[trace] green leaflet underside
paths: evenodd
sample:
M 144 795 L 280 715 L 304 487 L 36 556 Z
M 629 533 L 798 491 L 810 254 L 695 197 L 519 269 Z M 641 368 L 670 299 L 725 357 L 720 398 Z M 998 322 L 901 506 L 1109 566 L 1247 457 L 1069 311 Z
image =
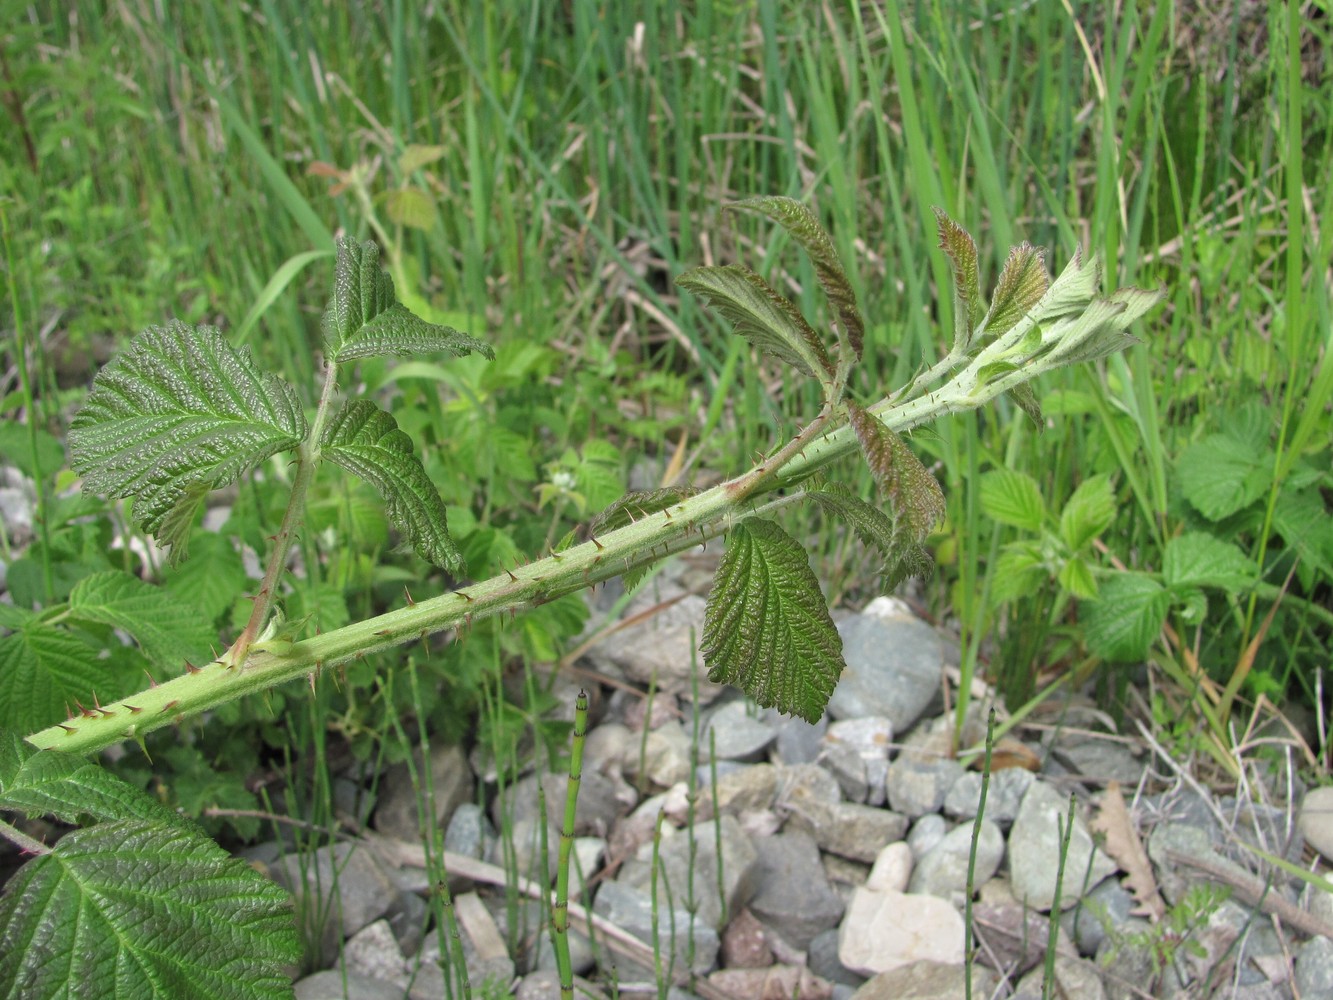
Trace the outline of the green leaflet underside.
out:
M 761 351 L 792 366 L 807 377 L 831 380 L 834 374 L 834 366 L 819 337 L 792 303 L 780 295 L 759 275 L 743 265 L 697 267 L 680 275 L 676 284 L 698 295 L 735 326 L 735 332 Z
M 938 483 L 897 433 L 868 411 L 849 401 L 848 408 L 851 425 L 888 508 L 887 512 L 894 524 L 894 553 L 903 553 L 897 557 L 902 568 L 899 575 L 920 575 L 932 562 L 921 544 L 935 525 L 944 518 L 946 509 L 942 491 Z
M 877 549 L 884 560 L 881 572 L 885 589 L 890 590 L 908 576 L 928 577 L 934 568 L 927 551 L 917 542 L 905 520 L 864 501 L 841 484 L 827 484 L 819 488 L 808 490 L 805 495 L 820 506 L 824 513 L 840 519 L 850 526 L 865 545 Z
M 444 503 L 417 456 L 411 438 L 399 429 L 393 417 L 368 399 L 347 402 L 330 420 L 321 442 L 323 457 L 372 484 L 383 497 L 389 518 L 423 559 L 457 574 L 463 571 L 463 560 L 448 531 Z
M 799 543 L 773 522 L 752 518 L 733 527 L 708 600 L 701 646 L 711 681 L 736 685 L 762 706 L 797 715 L 812 723 L 820 718 L 844 667 L 841 639 L 831 619 L 818 582 Z
M 259 371 L 248 350 L 232 348 L 215 328 L 172 322 L 164 327 L 149 327 L 97 375 L 85 404 L 70 425 L 71 466 L 84 477 L 84 489 L 117 497 L 135 497 L 134 514 L 139 524 L 171 548 L 173 563 L 183 558 L 194 511 L 209 491 L 228 484 L 273 454 L 296 447 L 308 428 L 295 390 L 279 378 Z
M 378 246 L 372 242 L 359 243 L 345 238 L 338 241 L 333 296 L 322 320 L 328 357 L 338 363 L 369 357 L 391 355 L 408 356 L 439 352 L 462 356 L 474 351 L 490 359 L 495 356 L 489 346 L 463 332 L 423 320 L 397 301 L 391 276 L 380 268 Z

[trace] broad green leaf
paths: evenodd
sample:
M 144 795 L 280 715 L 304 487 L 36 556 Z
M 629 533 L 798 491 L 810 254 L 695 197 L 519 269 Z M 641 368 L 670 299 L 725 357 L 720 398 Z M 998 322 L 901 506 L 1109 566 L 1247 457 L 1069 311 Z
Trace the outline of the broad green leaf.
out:
M 287 893 L 242 861 L 231 857 L 203 834 L 176 824 L 121 820 L 67 833 L 49 853 L 29 861 L 6 885 L 0 906 L 0 996 L 38 1000 L 83 996 L 160 1000 L 277 1000 L 291 997 L 290 967 L 300 960 L 301 950 Z
M 1050 577 L 1050 572 L 1044 562 L 1039 544 L 1021 541 L 1009 545 L 1002 549 L 990 576 L 989 599 L 992 607 L 1036 594 Z
M 216 533 L 204 531 L 194 539 L 192 558 L 178 568 L 166 571 L 163 575 L 165 589 L 182 600 L 198 607 L 207 623 L 215 623 L 235 602 L 238 594 L 244 592 L 249 585 L 240 553 L 236 551 L 230 538 Z
M 72 467 L 84 477 L 84 489 L 117 497 L 135 497 L 134 516 L 146 531 L 157 534 L 170 518 L 168 542 L 173 542 L 172 562 L 179 562 L 183 545 L 181 524 L 188 524 L 205 492 L 229 484 L 273 454 L 296 447 L 307 433 L 307 424 L 294 389 L 280 378 L 260 372 L 247 349 L 233 349 L 215 328 L 171 322 L 167 327 L 149 327 L 96 376 L 87 400 L 73 420 L 69 434 Z
M 391 221 L 398 225 L 425 231 L 432 230 L 438 218 L 435 200 L 426 192 L 414 187 L 406 187 L 392 190 L 385 195 L 386 212 Z
M 1084 603 L 1082 617 L 1087 645 L 1093 653 L 1109 661 L 1130 662 L 1145 659 L 1160 634 L 1169 606 L 1169 595 L 1157 581 L 1141 573 L 1127 572 L 1116 575 L 1102 583 L 1099 600 Z
M 1284 488 L 1278 496 L 1273 515 L 1273 526 L 1285 542 L 1298 555 L 1297 573 L 1306 589 L 1313 588 L 1316 573 L 1333 579 L 1333 514 L 1328 509 L 1318 485 L 1305 489 Z
M 1257 501 L 1270 487 L 1273 465 L 1271 452 L 1257 448 L 1231 435 L 1215 434 L 1192 444 L 1179 457 L 1176 471 L 1185 498 L 1207 519 L 1217 521 L 1229 516 Z
M 0 731 L 0 811 L 9 810 L 21 812 L 31 817 L 51 815 L 65 823 L 76 824 L 86 817 L 99 821 L 137 819 L 167 825 L 182 822 L 175 813 L 148 795 L 83 757 L 54 750 L 38 750 L 16 733 Z
M 999 336 L 1012 328 L 1037 305 L 1051 284 L 1045 265 L 1044 251 L 1024 243 L 1011 249 L 994 291 L 990 308 L 981 325 L 988 337 Z
M 1100 474 L 1085 480 L 1068 499 L 1061 513 L 1060 524 L 1060 535 L 1071 552 L 1076 552 L 1087 543 L 1110 527 L 1117 511 L 1109 477 Z
M 136 640 L 144 654 L 156 667 L 178 672 L 187 660 L 197 663 L 209 657 L 211 645 L 217 642 L 217 632 L 196 606 L 180 600 L 167 590 L 150 585 L 123 571 L 113 570 L 87 576 L 73 590 L 69 598 L 70 616 L 76 620 L 109 625 L 127 632 Z
M 7 419 L 0 423 L 0 455 L 32 479 L 47 479 L 63 467 L 65 460 L 65 450 L 59 439 L 42 428 Z
M 949 257 L 953 267 L 954 285 L 954 320 L 955 328 L 953 350 L 960 353 L 966 351 L 971 343 L 974 330 L 984 315 L 986 308 L 980 291 L 977 252 L 973 238 L 941 209 L 935 210 L 941 247 Z
M 808 377 L 830 380 L 834 374 L 834 367 L 821 340 L 794 305 L 774 290 L 761 276 L 742 265 L 697 267 L 677 277 L 677 285 L 700 296 L 735 327 L 735 332 L 761 351 L 789 364 Z
M 1258 575 L 1257 566 L 1234 544 L 1203 532 L 1190 532 L 1169 540 L 1164 551 L 1162 573 L 1167 586 L 1173 588 L 1196 587 L 1213 587 L 1235 592 L 1246 589 L 1256 582 Z
M 1067 591 L 1076 597 L 1085 600 L 1095 599 L 1098 595 L 1098 586 L 1086 561 L 1080 555 L 1074 555 L 1061 567 L 1058 577 L 1060 585 Z
M 102 681 L 100 694 L 110 702 L 118 693 L 107 680 L 104 666 L 99 664 L 95 650 L 63 629 L 40 622 L 33 622 L 0 640 L 0 726 L 30 732 L 66 717 L 77 701 L 88 702 Z
M 902 518 L 897 520 L 880 509 L 864 501 L 840 484 L 828 484 L 820 488 L 808 490 L 806 496 L 820 506 L 826 513 L 840 518 L 853 528 L 864 544 L 877 549 L 885 560 L 880 573 L 885 577 L 884 586 L 891 589 L 908 576 L 928 576 L 933 568 L 931 559 Z
M 372 242 L 360 243 L 344 238 L 338 241 L 333 295 L 322 322 L 328 355 L 335 363 L 375 356 L 407 356 L 444 351 L 460 357 L 474 351 L 487 358 L 495 357 L 490 347 L 466 334 L 446 326 L 431 324 L 419 318 L 396 300 L 392 278 L 379 267 L 379 247 Z
M 779 223 L 807 253 L 815 267 L 817 277 L 834 310 L 853 356 L 845 360 L 849 363 L 861 357 L 864 338 L 864 323 L 857 306 L 853 289 L 830 238 L 812 211 L 802 203 L 788 197 L 768 196 L 751 198 L 735 203 L 730 207 L 758 212 Z
M 605 533 L 632 523 L 643 517 L 658 513 L 687 499 L 697 491 L 687 488 L 669 487 L 655 490 L 628 492 L 605 508 L 592 523 L 591 530 L 594 534 Z
M 911 541 L 920 543 L 944 516 L 946 508 L 942 491 L 938 483 L 897 433 L 868 411 L 849 401 L 848 410 L 851 425 L 872 473 L 896 520 L 905 523 Z
M 994 469 L 984 474 L 981 479 L 979 497 L 982 511 L 992 520 L 1030 532 L 1040 531 L 1045 523 L 1046 507 L 1037 483 L 1031 476 L 1014 470 L 1004 469 Z
M 805 552 L 800 544 L 773 522 L 754 519 L 738 523 L 731 531 L 707 604 L 701 646 L 711 681 L 736 685 L 762 706 L 797 715 L 814 724 L 821 717 L 844 667 L 842 643 Z
M 445 505 L 418 458 L 411 439 L 399 429 L 393 417 L 371 401 L 362 399 L 348 402 L 330 419 L 321 443 L 323 456 L 372 484 L 382 496 L 390 519 L 423 558 L 456 574 L 463 570 L 462 559 L 448 532 Z

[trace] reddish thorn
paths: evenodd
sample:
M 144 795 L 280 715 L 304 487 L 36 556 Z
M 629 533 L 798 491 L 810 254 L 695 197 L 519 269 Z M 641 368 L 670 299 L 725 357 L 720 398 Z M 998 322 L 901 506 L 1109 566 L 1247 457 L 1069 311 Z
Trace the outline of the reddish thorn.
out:
M 509 576 L 512 582 L 518 582 L 518 578 L 516 576 L 512 571 L 506 568 L 506 572 Z
M 157 685 L 155 681 L 149 673 L 146 670 L 144 671 L 150 682 L 150 687 L 155 688 Z
M 391 631 L 387 629 L 382 629 L 384 630 L 379 630 L 374 633 L 375 635 L 383 637 L 387 637 L 391 635 Z
M 160 714 L 166 713 L 174 709 L 179 704 L 179 700 L 171 700 L 162 707 Z
M 125 707 L 133 714 L 137 714 L 141 713 L 142 709 L 138 707 L 125 703 Z
M 559 561 L 562 559 L 561 555 L 553 549 L 550 551 L 550 555 L 554 560 Z
M 455 592 L 460 596 L 465 599 L 466 602 L 471 603 L 473 599 L 465 592 L 461 590 Z
M 596 537 L 590 535 L 590 538 L 593 544 L 595 545 L 599 552 L 604 550 L 605 547 L 599 541 Z
M 202 668 L 194 665 L 188 660 L 185 663 L 187 674 L 193 675 L 201 672 Z
M 405 585 L 404 590 L 405 598 L 408 606 L 414 606 L 415 602 L 412 597 L 407 587 Z
M 62 724 L 57 724 L 59 728 L 65 731 L 68 735 L 72 735 L 78 731 L 75 727 L 69 726 Z

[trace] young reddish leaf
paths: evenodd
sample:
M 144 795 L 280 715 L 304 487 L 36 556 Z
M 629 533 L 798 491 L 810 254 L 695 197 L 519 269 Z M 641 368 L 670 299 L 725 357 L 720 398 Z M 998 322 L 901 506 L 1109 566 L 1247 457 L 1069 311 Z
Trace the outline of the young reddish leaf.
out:
M 788 197 L 755 197 L 735 203 L 730 207 L 758 212 L 779 223 L 807 253 L 815 267 L 817 277 L 834 310 L 853 356 L 844 360 L 848 363 L 861 358 L 864 339 L 864 323 L 856 303 L 854 292 L 831 240 L 812 211 L 802 203 Z
M 848 402 L 850 421 L 866 459 L 882 493 L 897 517 L 904 519 L 912 541 L 921 542 L 945 513 L 945 503 L 940 485 L 900 437 L 875 416 L 859 406 Z
M 970 345 L 973 332 L 985 313 L 985 306 L 981 294 L 979 282 L 977 250 L 972 237 L 942 210 L 935 208 L 941 247 L 949 257 L 953 266 L 955 307 L 954 312 L 955 325 L 954 350 L 962 352 Z
M 1024 242 L 1011 250 L 994 292 L 990 309 L 984 320 L 984 331 L 992 338 L 1009 330 L 1035 306 L 1050 286 L 1050 278 L 1045 267 L 1045 252 Z

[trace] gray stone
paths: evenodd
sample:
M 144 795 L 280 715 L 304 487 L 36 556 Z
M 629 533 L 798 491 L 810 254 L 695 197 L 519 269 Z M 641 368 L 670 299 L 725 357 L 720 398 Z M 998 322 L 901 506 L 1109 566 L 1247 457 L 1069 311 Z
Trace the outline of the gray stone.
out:
M 637 736 L 624 724 L 617 722 L 602 722 L 586 735 L 584 747 L 584 772 L 591 770 L 606 774 L 620 774 L 625 761 L 631 753 L 637 753 L 638 743 Z
M 912 850 L 913 856 L 918 860 L 923 857 L 937 844 L 942 840 L 949 830 L 949 824 L 941 815 L 931 813 L 920 817 L 912 824 L 906 839 Z
M 418 808 L 418 792 L 413 783 L 407 761 L 391 766 L 386 772 L 380 786 L 381 798 L 375 814 L 374 828 L 382 834 L 413 843 L 420 842 L 425 832 Z M 446 830 L 455 808 L 473 798 L 474 780 L 465 753 L 456 745 L 436 745 L 431 748 L 429 792 L 433 806 L 435 829 Z M 421 795 L 427 794 L 421 757 L 418 751 L 414 766 L 418 780 L 422 784 Z
M 1302 946 L 1295 960 L 1294 981 L 1302 997 L 1333 997 L 1333 941 L 1323 937 L 1315 937 Z
M 726 703 L 710 712 L 700 734 L 700 746 L 720 760 L 754 761 L 776 737 L 776 732 L 759 717 L 759 711 L 743 699 Z
M 321 956 L 331 962 L 342 939 L 350 936 L 387 913 L 394 905 L 398 895 L 398 888 L 370 849 L 350 842 L 318 849 L 309 857 L 285 856 L 270 869 L 273 878 L 296 896 L 298 912 L 306 914 L 309 919 L 322 921 L 319 927 L 308 928 L 313 938 L 321 941 Z
M 382 919 L 371 923 L 347 940 L 344 945 L 342 959 L 348 971 L 401 986 L 406 986 L 406 963 L 398 942 L 388 921 Z
M 1055 988 L 1052 995 L 1059 1000 L 1107 1000 L 1107 992 L 1100 973 L 1096 965 L 1089 961 L 1057 955 L 1054 966 Z M 1045 970 L 1034 969 L 1018 983 L 1018 990 L 1031 992 L 1038 996 L 1042 996 L 1042 978 Z
M 1010 823 L 1016 818 L 1024 796 L 1035 779 L 1035 774 L 1023 768 L 1011 767 L 993 773 L 988 784 L 984 816 L 998 823 Z M 965 771 L 951 786 L 942 805 L 946 815 L 963 819 L 972 819 L 976 815 L 983 777 L 979 772 Z
M 445 850 L 476 859 L 483 859 L 496 837 L 495 831 L 480 806 L 469 802 L 461 805 L 455 810 L 445 834 Z
M 1044 783 L 1039 782 L 1032 785 L 1026 794 L 1009 836 L 1009 867 L 1014 894 L 1021 901 L 1039 910 L 1049 911 L 1054 903 L 1059 874 L 1060 840 L 1060 825 L 1067 822 L 1069 799 Z M 1095 846 L 1082 818 L 1075 814 L 1060 894 L 1062 911 L 1076 905 L 1080 897 L 1114 872 L 1116 865 Z
M 852 995 L 851 1000 L 963 1000 L 967 995 L 966 970 L 962 964 L 948 964 L 932 961 L 918 961 L 880 974 L 869 980 Z M 974 964 L 971 975 L 971 996 L 976 1000 L 990 996 L 996 987 L 997 977 L 990 970 Z
M 788 808 L 787 829 L 808 831 L 821 849 L 855 861 L 872 863 L 885 845 L 903 838 L 908 826 L 908 818 L 885 809 L 847 802 L 826 803 L 815 800 L 804 802 L 800 808 Z
M 1115 879 L 1107 879 L 1080 900 L 1079 904 L 1063 913 L 1061 919 L 1062 927 L 1084 957 L 1094 957 L 1109 931 L 1128 921 L 1135 904 L 1133 896 Z
M 335 809 L 354 824 L 357 829 L 365 828 L 375 807 L 376 797 L 357 782 L 344 778 L 336 778 L 332 786 Z
M 866 803 L 870 793 L 870 786 L 867 771 L 867 761 L 854 749 L 844 746 L 827 746 L 820 756 L 818 763 L 832 775 L 838 783 L 843 797 L 850 802 Z M 883 774 L 880 775 L 880 799 L 883 800 Z
M 920 860 L 913 869 L 908 888 L 909 893 L 923 893 L 951 900 L 958 894 L 965 894 L 972 851 L 973 829 L 971 825 L 957 827 Z M 988 882 L 998 869 L 1004 854 L 1005 842 L 998 825 L 983 818 L 976 842 L 976 857 L 973 884 L 974 890 Z
M 674 598 L 681 598 L 635 624 L 612 632 L 585 654 L 600 666 L 604 663 L 631 680 L 644 685 L 655 683 L 658 691 L 690 699 L 696 686 L 701 704 L 706 704 L 717 698 L 725 688 L 708 680 L 703 669 L 704 658 L 696 646 L 702 634 L 706 602 L 703 597 L 685 593 L 678 587 L 668 585 L 659 588 L 647 587 L 634 597 L 624 614 L 627 621 Z M 692 664 L 699 670 L 697 678 L 691 678 Z
M 806 802 L 837 803 L 841 798 L 841 790 L 836 779 L 824 768 L 811 764 L 803 764 L 779 768 L 776 774 L 777 789 L 776 800 L 778 807 L 783 810 L 799 810 Z
M 862 613 L 839 622 L 846 667 L 828 705 L 829 714 L 836 720 L 880 716 L 891 720 L 895 732 L 905 732 L 921 715 L 942 684 L 943 652 L 939 638 L 930 626 L 910 615 L 899 613 L 900 606 L 888 599 L 876 598 Z
M 402 955 L 409 957 L 414 956 L 420 949 L 424 939 L 425 929 L 429 921 L 429 910 L 423 899 L 414 892 L 400 892 L 397 898 L 397 904 L 388 914 L 386 918 L 397 941 Z
M 552 969 L 545 969 L 531 972 L 521 980 L 514 992 L 514 1000 L 560 1000 L 561 995 L 558 974 Z M 576 975 L 574 979 L 574 993 L 576 997 L 591 1000 L 601 1000 L 606 995 L 591 983 Z
M 892 722 L 883 716 L 838 721 L 831 724 L 823 739 L 825 749 L 819 761 L 837 777 L 847 800 L 878 806 L 884 803 L 889 746 L 893 736 Z
M 1173 854 L 1204 860 L 1233 872 L 1239 877 L 1248 879 L 1253 877 L 1238 865 L 1213 850 L 1211 838 L 1205 830 L 1188 823 L 1169 822 L 1156 825 L 1148 839 L 1147 846 L 1148 854 L 1156 869 L 1158 887 L 1165 900 L 1173 905 L 1182 900 L 1191 888 L 1199 883 L 1199 875 L 1193 869 L 1181 866 L 1172 859 Z
M 751 912 L 789 944 L 799 949 L 806 948 L 817 933 L 837 926 L 844 909 L 842 900 L 832 888 L 820 860 L 818 847 L 808 833 L 786 832 L 760 841 L 756 846 L 758 854 L 757 887 L 749 907 Z
M 677 783 L 687 781 L 692 767 L 690 737 L 678 721 L 670 721 L 649 732 L 642 744 L 642 751 L 631 753 L 624 762 L 625 775 L 632 781 L 644 779 L 657 788 L 668 788 Z
M 861 888 L 855 891 L 839 928 L 839 957 L 846 967 L 861 974 L 874 975 L 924 960 L 961 965 L 964 957 L 964 923 L 961 915 L 950 903 L 935 896 L 917 895 Z
M 965 769 L 957 761 L 947 757 L 928 756 L 923 752 L 907 750 L 889 765 L 886 780 L 887 801 L 893 810 L 909 817 L 917 817 L 939 811 L 953 786 L 965 773 Z
M 294 984 L 294 1000 L 403 1000 L 403 987 L 386 982 L 350 972 L 345 975 L 340 970 L 325 970 L 306 977 Z
M 1146 762 L 1145 758 L 1123 743 L 1116 741 L 1067 736 L 1056 743 L 1056 751 L 1063 763 L 1070 767 L 1073 773 L 1101 784 L 1111 780 L 1119 781 L 1126 788 L 1135 788 L 1141 779 Z
M 814 763 L 822 749 L 822 738 L 828 727 L 828 715 L 822 717 L 814 725 L 796 716 L 784 716 L 771 708 L 765 710 L 764 721 L 776 729 L 775 754 L 776 762 L 788 766 Z
M 741 767 L 718 775 L 715 793 L 711 783 L 701 783 L 698 807 L 700 819 L 712 818 L 715 800 L 717 810 L 723 814 L 734 815 L 766 809 L 772 806 L 776 795 L 778 769 L 772 764 L 756 764 Z
M 676 906 L 686 908 L 688 900 L 694 899 L 694 910 L 698 918 L 715 929 L 721 926 L 723 913 L 736 914 L 749 902 L 756 889 L 760 872 L 757 853 L 749 838 L 733 816 L 722 816 L 715 827 L 713 822 L 698 823 L 692 829 L 663 840 L 658 847 L 658 885 L 660 894 L 668 893 Z M 617 879 L 619 883 L 648 892 L 653 878 L 652 843 L 646 843 L 622 867 Z M 719 889 L 718 838 L 721 842 L 721 895 Z
M 911 847 L 904 841 L 897 841 L 886 846 L 881 850 L 864 882 L 865 887 L 875 890 L 888 890 L 906 893 L 911 878 L 914 861 Z
M 658 935 L 662 946 L 674 954 L 675 967 L 679 969 L 691 968 L 698 975 L 706 974 L 714 964 L 721 942 L 715 929 L 679 906 L 669 909 L 659 891 L 658 909 L 659 917 Z M 593 909 L 596 914 L 649 945 L 653 942 L 653 903 L 650 893 L 618 882 L 609 882 L 602 885 L 597 894 Z M 620 979 L 654 979 L 654 971 L 618 958 L 617 963 Z M 687 957 L 692 938 L 694 963 L 689 966 Z
M 844 984 L 854 987 L 859 986 L 866 981 L 866 977 L 846 968 L 838 957 L 838 930 L 831 928 L 820 933 L 812 939 L 807 950 L 807 960 L 809 968 L 813 973 L 834 984 Z
M 540 820 L 534 817 L 521 819 L 511 824 L 508 837 L 499 837 L 490 844 L 487 860 L 523 877 L 542 883 L 549 877 L 553 878 L 556 870 L 559 838 L 553 835 L 548 824 L 544 838 Z M 542 850 L 543 838 L 546 846 L 544 864 Z M 506 849 L 506 843 L 512 846 L 512 856 Z
M 1298 823 L 1298 828 L 1306 841 L 1327 860 L 1333 860 L 1333 786 L 1320 786 L 1307 793 L 1302 803 Z

